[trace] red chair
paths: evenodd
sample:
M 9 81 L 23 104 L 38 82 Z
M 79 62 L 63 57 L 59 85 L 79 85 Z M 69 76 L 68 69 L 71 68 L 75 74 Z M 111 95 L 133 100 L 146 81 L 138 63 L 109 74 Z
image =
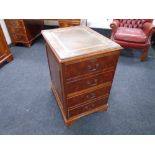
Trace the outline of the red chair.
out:
M 110 26 L 112 29 L 112 34 L 111 39 L 121 45 L 122 47 L 127 48 L 133 48 L 142 49 L 143 52 L 141 56 L 141 61 L 143 61 L 147 58 L 148 54 L 148 50 L 150 45 L 150 42 L 153 31 L 155 31 L 155 26 L 152 24 L 153 20 L 154 19 L 114 19 Z

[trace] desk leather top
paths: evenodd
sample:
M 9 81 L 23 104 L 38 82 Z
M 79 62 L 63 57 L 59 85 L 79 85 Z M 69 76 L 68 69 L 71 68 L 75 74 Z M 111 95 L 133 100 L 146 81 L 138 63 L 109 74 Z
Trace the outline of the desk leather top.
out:
M 98 52 L 103 51 L 108 52 L 122 49 L 122 47 L 116 43 L 100 34 L 96 32 L 88 27 L 84 26 L 73 26 L 75 27 L 60 28 L 49 30 L 43 30 L 42 33 L 43 36 L 46 41 L 49 45 L 54 51 L 54 52 L 59 59 L 62 60 L 74 57 L 82 56 L 86 55 L 91 54 L 94 52 Z

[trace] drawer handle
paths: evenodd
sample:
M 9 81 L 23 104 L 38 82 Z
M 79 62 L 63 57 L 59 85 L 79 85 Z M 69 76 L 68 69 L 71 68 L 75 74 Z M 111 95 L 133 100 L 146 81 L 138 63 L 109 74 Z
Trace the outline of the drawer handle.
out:
M 86 110 L 90 110 L 95 107 L 95 104 L 90 104 L 92 105 L 88 105 L 84 107 L 84 112 Z
M 84 109 L 85 110 L 89 110 L 89 106 L 85 106 Z
M 94 68 L 90 65 L 87 66 L 87 69 L 90 71 L 95 71 L 99 68 L 100 64 L 98 63 L 96 63 L 95 66 L 95 68 Z
M 93 82 L 89 81 L 87 81 L 87 84 L 93 86 L 98 84 L 98 79 L 94 79 Z
M 96 63 L 96 68 L 99 68 L 100 64 L 98 63 Z
M 86 98 L 88 99 L 92 99 L 96 97 L 96 94 L 95 93 L 91 93 L 87 95 Z

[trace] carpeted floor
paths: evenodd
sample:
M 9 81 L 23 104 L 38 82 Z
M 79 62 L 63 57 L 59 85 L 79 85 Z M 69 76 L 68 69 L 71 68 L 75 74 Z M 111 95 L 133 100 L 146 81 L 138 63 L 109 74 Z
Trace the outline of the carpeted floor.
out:
M 80 119 L 70 128 L 65 126 L 60 112 L 50 88 L 50 78 L 44 45 L 42 37 L 35 42 L 31 48 L 24 47 L 20 46 L 12 47 L 11 50 L 14 56 L 14 61 L 11 62 L 0 67 L 0 134 L 65 134 L 69 135 L 76 134 L 106 134 L 110 135 L 117 134 L 155 134 L 155 49 L 150 48 L 148 61 L 143 62 L 139 61 L 140 52 L 135 52 L 129 49 L 123 50 L 119 59 L 115 76 L 109 100 L 110 106 L 108 112 L 101 113 L 94 113 Z M 110 36 L 108 32 L 101 29 L 95 29 L 99 32 L 105 35 Z

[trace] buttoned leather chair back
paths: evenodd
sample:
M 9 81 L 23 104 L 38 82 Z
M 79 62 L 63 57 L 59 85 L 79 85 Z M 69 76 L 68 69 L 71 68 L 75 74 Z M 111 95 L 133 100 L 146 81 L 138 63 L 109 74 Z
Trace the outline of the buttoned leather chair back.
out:
M 144 23 L 148 22 L 151 23 L 154 21 L 151 19 L 120 19 L 119 22 L 119 27 L 123 27 L 134 28 L 138 28 L 142 29 L 144 24 Z

